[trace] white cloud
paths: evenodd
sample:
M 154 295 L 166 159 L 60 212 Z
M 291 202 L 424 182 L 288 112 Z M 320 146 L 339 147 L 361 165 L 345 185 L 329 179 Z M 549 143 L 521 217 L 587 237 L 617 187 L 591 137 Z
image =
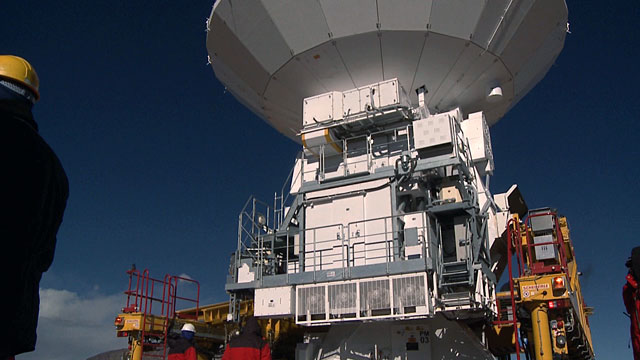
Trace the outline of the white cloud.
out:
M 182 278 L 177 281 L 178 289 L 177 291 L 179 296 L 190 299 L 194 299 L 198 298 L 198 289 L 195 282 L 189 280 L 194 280 L 191 276 L 185 273 L 182 273 L 177 277 Z M 195 307 L 195 303 L 193 301 L 181 299 L 178 299 L 176 303 L 176 308 L 179 309 L 190 308 Z M 186 278 L 187 280 L 182 280 Z
M 189 275 L 185 273 L 181 273 L 178 277 L 186 279 L 193 280 L 193 278 Z
M 35 351 L 17 356 L 17 360 L 47 359 L 51 360 L 84 359 L 105 351 L 123 348 L 127 346 L 126 338 L 117 338 L 113 321 L 121 309 L 125 301 L 124 295 L 119 294 L 104 296 L 82 296 L 72 291 L 52 289 L 40 289 L 40 313 L 37 333 L 38 337 Z

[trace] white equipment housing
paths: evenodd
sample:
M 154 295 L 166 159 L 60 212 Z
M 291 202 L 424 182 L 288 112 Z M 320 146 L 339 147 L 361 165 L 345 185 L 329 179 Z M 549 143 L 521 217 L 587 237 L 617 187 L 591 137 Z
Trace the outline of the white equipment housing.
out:
M 487 185 L 495 166 L 489 129 L 543 77 L 563 47 L 568 12 L 564 0 L 533 1 L 355 0 L 239 1 L 217 0 L 207 24 L 209 58 L 218 79 L 242 103 L 287 136 L 303 144 L 287 184 L 270 205 L 251 198 L 240 213 L 236 250 L 225 289 L 231 294 L 231 314 L 236 314 L 239 299 L 255 298 L 255 316 L 293 317 L 300 326 L 332 325 L 327 333 L 312 335 L 296 352 L 296 359 L 372 358 L 435 359 L 453 357 L 494 358 L 484 348 L 484 339 L 476 327 L 495 315 L 495 285 L 505 267 L 503 232 L 511 213 L 527 211 L 516 185 L 505 194 L 491 195 Z M 541 229 L 535 241 L 547 241 Z M 551 256 L 542 250 L 536 257 Z

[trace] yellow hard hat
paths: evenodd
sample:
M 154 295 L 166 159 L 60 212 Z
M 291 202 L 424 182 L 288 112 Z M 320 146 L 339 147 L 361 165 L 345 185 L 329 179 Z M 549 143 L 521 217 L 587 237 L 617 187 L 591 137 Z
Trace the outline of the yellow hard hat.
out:
M 36 102 L 39 98 L 39 80 L 35 70 L 28 61 L 20 57 L 11 55 L 0 55 L 0 79 L 3 78 L 28 88 L 35 96 Z

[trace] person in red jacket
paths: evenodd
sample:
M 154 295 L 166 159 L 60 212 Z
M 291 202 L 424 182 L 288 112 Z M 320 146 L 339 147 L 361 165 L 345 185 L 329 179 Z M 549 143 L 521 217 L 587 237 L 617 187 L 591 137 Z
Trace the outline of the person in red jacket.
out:
M 626 309 L 630 317 L 631 323 L 630 330 L 634 356 L 634 360 L 640 360 L 640 296 L 638 285 L 638 281 L 640 273 L 640 247 L 634 247 L 631 256 L 627 261 L 626 266 L 630 269 L 626 277 L 627 282 L 623 287 L 623 298 Z
M 187 323 L 181 328 L 181 335 L 178 339 L 172 338 L 168 338 L 169 345 L 168 360 L 197 360 L 197 354 L 194 343 L 195 328 L 193 324 Z
M 225 350 L 222 360 L 272 360 L 269 344 L 262 338 L 261 329 L 255 317 L 250 316 L 247 320 L 245 325 L 240 335 L 231 339 Z

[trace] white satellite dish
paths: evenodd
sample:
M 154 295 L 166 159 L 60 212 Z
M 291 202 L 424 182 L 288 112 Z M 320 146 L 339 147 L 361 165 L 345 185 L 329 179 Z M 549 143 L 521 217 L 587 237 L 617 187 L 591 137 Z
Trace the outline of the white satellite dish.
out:
M 413 104 L 418 105 L 415 89 L 424 85 L 428 91 L 424 100 L 431 113 L 442 112 L 458 107 L 466 114 L 483 110 L 489 125 L 494 124 L 516 103 L 543 78 L 563 47 L 567 26 L 567 8 L 564 0 L 343 0 L 217 0 L 208 22 L 207 47 L 216 76 L 237 99 L 285 135 L 294 139 L 302 124 L 302 99 L 330 91 L 342 91 L 397 77 L 405 87 Z M 489 95 L 488 89 L 500 88 L 502 95 Z

